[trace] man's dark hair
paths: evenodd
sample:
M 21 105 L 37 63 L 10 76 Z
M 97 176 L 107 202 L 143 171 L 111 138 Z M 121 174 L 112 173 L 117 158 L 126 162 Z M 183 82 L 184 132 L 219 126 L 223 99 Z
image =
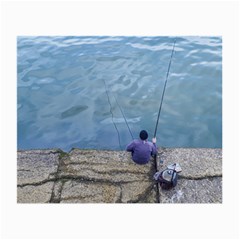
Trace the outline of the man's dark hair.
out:
M 141 140 L 146 140 L 148 138 L 148 134 L 147 131 L 143 130 L 139 133 L 141 134 L 139 135 Z

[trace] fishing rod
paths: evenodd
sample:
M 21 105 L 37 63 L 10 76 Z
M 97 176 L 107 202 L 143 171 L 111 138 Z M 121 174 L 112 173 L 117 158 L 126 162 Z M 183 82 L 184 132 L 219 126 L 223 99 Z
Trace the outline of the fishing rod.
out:
M 174 41 L 174 42 L 172 50 L 170 59 L 168 67 L 168 69 L 165 82 L 163 90 L 160 104 L 158 114 L 157 120 L 155 128 L 154 137 L 155 139 L 156 135 L 157 129 L 160 116 L 162 105 L 164 97 L 166 86 L 168 79 L 168 77 L 171 65 L 172 58 L 175 46 L 176 40 L 175 38 Z
M 163 101 L 165 92 L 166 86 L 168 79 L 172 59 L 175 46 L 176 40 L 175 38 L 174 41 L 174 42 L 172 50 L 170 59 L 169 63 L 166 77 L 163 90 L 160 104 L 158 113 L 157 120 L 154 133 L 154 138 L 156 138 L 156 134 L 159 120 L 162 106 Z M 154 155 L 154 161 L 156 173 L 158 171 L 157 156 L 158 155 Z M 160 184 L 156 183 L 157 189 L 158 203 L 160 203 L 160 196 L 159 185 Z M 160 165 L 162 161 L 163 160 L 160 160 Z
M 127 126 L 130 134 L 132 138 L 133 141 L 134 139 L 134 138 L 130 128 L 128 124 L 125 116 L 120 105 L 114 95 L 113 96 L 121 112 Z

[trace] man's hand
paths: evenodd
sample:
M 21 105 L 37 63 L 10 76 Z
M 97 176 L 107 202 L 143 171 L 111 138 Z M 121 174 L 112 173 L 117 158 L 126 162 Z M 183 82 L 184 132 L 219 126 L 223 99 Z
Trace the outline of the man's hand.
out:
M 156 138 L 157 137 L 153 138 L 152 139 L 152 143 L 156 144 L 156 140 L 157 142 Z

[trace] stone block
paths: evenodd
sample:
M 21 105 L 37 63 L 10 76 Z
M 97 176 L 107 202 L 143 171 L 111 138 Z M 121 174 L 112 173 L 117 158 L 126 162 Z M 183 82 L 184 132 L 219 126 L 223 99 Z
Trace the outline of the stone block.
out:
M 20 203 L 49 203 L 51 199 L 54 182 L 47 182 L 47 183 L 40 185 L 36 186 L 34 185 L 30 185 L 23 187 L 18 187 L 17 190 L 17 202 Z

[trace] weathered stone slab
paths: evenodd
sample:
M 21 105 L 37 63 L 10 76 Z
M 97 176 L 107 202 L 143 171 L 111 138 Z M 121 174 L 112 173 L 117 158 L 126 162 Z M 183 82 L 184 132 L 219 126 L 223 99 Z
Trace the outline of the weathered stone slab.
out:
M 129 202 L 143 202 L 145 201 L 156 202 L 156 192 L 153 188 L 152 178 L 154 171 L 152 164 L 142 165 L 138 165 L 133 162 L 129 153 L 117 151 L 109 151 L 87 150 L 74 149 L 62 162 L 59 176 L 62 178 L 69 178 L 76 179 L 76 181 L 70 181 L 64 184 L 61 197 L 61 203 L 66 202 L 111 202 L 109 203 L 118 202 L 124 203 Z
M 153 182 L 150 182 L 147 181 L 143 182 L 136 182 L 124 184 L 121 187 L 121 197 L 120 202 L 125 203 L 156 203 L 157 201 L 156 188 L 154 188 L 154 186 Z
M 93 183 L 89 182 L 69 181 L 65 183 L 64 183 L 61 196 L 61 203 L 113 203 L 117 202 L 120 197 L 121 190 L 119 186 L 109 184 Z
M 152 182 L 144 182 L 140 185 L 139 182 L 135 182 L 123 184 L 116 184 L 89 182 L 73 181 L 69 181 L 64 183 L 61 195 L 61 203 L 122 203 L 137 203 L 146 202 L 155 203 L 157 200 L 156 196 L 156 192 L 152 185 Z
M 212 178 L 209 178 L 197 180 L 179 179 L 178 183 L 176 187 L 170 190 L 164 190 L 160 188 L 160 202 L 163 203 L 222 203 L 222 178 L 220 177 L 216 177 Z
M 199 149 L 193 148 L 169 148 L 164 150 L 160 157 L 165 161 L 161 169 L 165 169 L 169 164 L 175 163 L 179 163 L 182 169 L 180 176 L 187 177 L 187 178 L 196 179 L 205 177 L 218 176 L 222 176 L 222 149 L 217 149 L 197 148 Z
M 164 164 L 159 170 L 165 169 L 168 164 L 179 163 L 182 167 L 177 186 L 173 189 L 167 191 L 160 189 L 160 198 L 157 192 L 158 189 L 153 178 L 155 172 L 153 159 L 148 165 L 137 165 L 131 159 L 131 154 L 123 151 L 115 151 L 85 150 L 75 149 L 68 153 L 64 153 L 59 150 L 40 150 L 18 151 L 17 169 L 18 181 L 18 203 L 45 203 L 49 202 L 56 203 L 156 203 L 159 199 L 161 203 L 222 203 L 222 149 L 195 149 L 173 148 L 171 149 L 161 149 L 160 157 L 164 159 Z
M 106 182 L 117 183 L 125 183 L 138 181 L 139 182 L 149 181 L 152 177 L 154 171 L 151 164 L 143 165 L 138 165 L 133 162 L 129 153 L 117 151 L 109 151 L 87 150 L 74 149 L 74 150 L 70 152 L 68 157 L 63 160 L 60 174 L 59 176 L 63 178 L 68 177 L 76 178 L 85 180 Z
M 31 150 L 27 151 L 18 151 L 17 156 L 18 157 L 17 162 L 17 182 L 19 186 L 29 184 L 34 184 L 42 182 L 49 180 L 54 179 L 57 172 L 59 161 L 59 152 L 55 150 Z
M 222 201 L 222 149 L 209 149 L 205 148 L 201 149 L 189 148 L 169 148 L 163 150 L 160 156 L 164 161 L 163 166 L 159 167 L 159 171 L 166 169 L 167 165 L 174 163 L 179 163 L 183 171 L 179 173 L 179 178 L 177 186 L 171 190 L 164 190 L 159 187 L 160 197 L 160 202 L 163 203 L 221 203 Z
M 23 187 L 18 187 L 17 190 L 17 202 L 20 203 L 49 203 L 51 199 L 52 191 L 54 183 L 55 182 L 48 182 L 44 184 L 38 186 L 30 185 Z

